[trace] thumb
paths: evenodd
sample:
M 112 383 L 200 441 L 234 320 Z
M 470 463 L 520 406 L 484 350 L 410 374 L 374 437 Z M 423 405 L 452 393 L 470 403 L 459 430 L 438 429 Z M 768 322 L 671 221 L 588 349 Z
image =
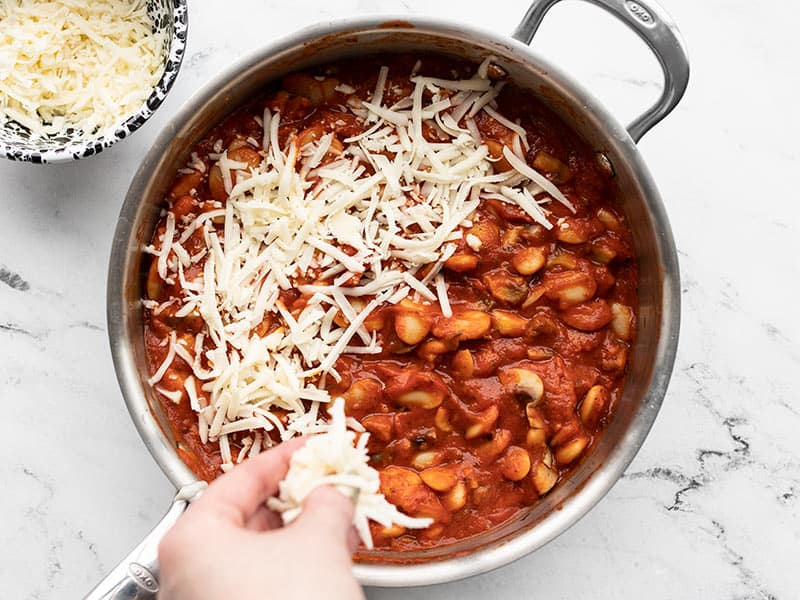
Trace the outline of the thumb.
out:
M 346 546 L 351 554 L 358 545 L 358 537 L 352 524 L 354 509 L 352 500 L 330 486 L 320 486 L 313 491 L 304 502 L 302 511 L 292 527 L 308 531 L 313 538 Z

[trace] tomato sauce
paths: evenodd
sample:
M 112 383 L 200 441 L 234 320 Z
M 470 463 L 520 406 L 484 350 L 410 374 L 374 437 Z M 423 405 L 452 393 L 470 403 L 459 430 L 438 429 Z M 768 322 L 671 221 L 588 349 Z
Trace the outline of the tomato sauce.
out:
M 371 525 L 376 547 L 411 550 L 444 544 L 485 531 L 537 502 L 573 470 L 599 438 L 621 396 L 630 348 L 636 330 L 637 268 L 629 229 L 616 201 L 612 180 L 590 148 L 534 96 L 509 82 L 498 97 L 497 112 L 525 129 L 529 145 L 525 161 L 555 183 L 575 207 L 574 213 L 556 201 L 547 206 L 555 226 L 549 230 L 537 224 L 522 209 L 495 199 L 483 200 L 467 232 L 481 243 L 476 251 L 463 238 L 444 269 L 454 316 L 446 319 L 437 305 L 407 301 L 380 307 L 364 324 L 377 335 L 383 350 L 379 355 L 343 355 L 336 365 L 342 381 L 328 383 L 331 396 L 344 396 L 347 412 L 370 432 L 370 464 L 380 471 L 382 490 L 388 500 L 412 516 L 432 516 L 435 524 L 419 532 Z M 345 107 L 346 95 L 369 98 L 380 65 L 389 65 L 387 105 L 412 92 L 409 76 L 418 56 L 383 56 L 357 62 L 338 63 L 287 77 L 263 99 L 241 109 L 213 129 L 194 149 L 205 170 L 178 174 L 167 202 L 176 216 L 206 211 L 209 201 L 226 201 L 211 155 L 223 149 L 240 148 L 237 160 L 258 161 L 258 149 L 243 145 L 241 140 L 263 138 L 259 118 L 265 105 L 281 112 L 280 144 L 295 136 L 313 139 L 332 131 L 339 142 L 366 129 Z M 196 416 L 182 391 L 192 367 L 177 357 L 160 382 L 161 388 L 181 396 L 178 402 L 162 397 L 162 406 L 176 436 L 181 459 L 202 479 L 218 477 L 221 460 L 217 444 L 201 443 Z M 145 344 L 152 373 L 164 361 L 169 335 L 186 336 L 193 341 L 204 325 L 201 319 L 175 317 L 177 306 L 146 310 Z M 502 146 L 510 143 L 511 130 L 482 111 L 475 119 L 482 138 L 502 169 Z M 428 56 L 421 59 L 421 73 L 448 78 L 470 76 L 476 66 Z M 158 278 L 154 259 L 148 278 L 148 298 L 164 304 L 179 290 Z M 286 307 L 301 306 L 305 299 L 296 289 L 281 293 Z M 191 236 L 185 244 L 190 254 L 200 248 L 201 239 Z M 163 219 L 153 237 L 156 241 L 165 226 Z

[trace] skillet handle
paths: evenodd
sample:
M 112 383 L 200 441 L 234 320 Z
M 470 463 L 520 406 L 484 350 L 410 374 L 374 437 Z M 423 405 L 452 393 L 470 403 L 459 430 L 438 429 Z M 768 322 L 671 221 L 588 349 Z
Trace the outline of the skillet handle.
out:
M 661 96 L 654 105 L 632 122 L 627 129 L 632 139 L 637 143 L 644 134 L 671 112 L 683 96 L 689 80 L 689 68 L 688 55 L 679 30 L 664 9 L 653 0 L 584 0 L 603 9 L 623 22 L 639 36 L 650 48 L 660 63 L 664 78 L 664 87 Z M 527 12 L 513 34 L 514 38 L 529 45 L 545 15 L 559 0 L 534 0 Z
M 85 598 L 85 600 L 137 600 L 154 599 L 159 589 L 159 569 L 157 557 L 158 545 L 166 533 L 189 506 L 189 501 L 185 499 L 176 499 L 162 519 L 140 544 L 101 581 Z

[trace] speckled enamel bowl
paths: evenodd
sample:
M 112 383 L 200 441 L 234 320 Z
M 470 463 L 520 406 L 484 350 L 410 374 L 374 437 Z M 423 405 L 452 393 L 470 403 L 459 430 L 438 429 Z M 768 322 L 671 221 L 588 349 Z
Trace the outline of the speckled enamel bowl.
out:
M 13 160 L 42 164 L 67 162 L 92 156 L 135 132 L 161 105 L 176 79 L 185 51 L 187 31 L 187 0 L 148 0 L 147 9 L 157 31 L 165 32 L 162 50 L 162 58 L 165 66 L 161 76 L 148 98 L 137 111 L 130 115 L 115 128 L 100 131 L 95 138 L 85 139 L 76 132 L 72 137 L 69 133 L 36 138 L 32 137 L 28 129 L 14 122 L 9 122 L 0 127 L 0 156 Z

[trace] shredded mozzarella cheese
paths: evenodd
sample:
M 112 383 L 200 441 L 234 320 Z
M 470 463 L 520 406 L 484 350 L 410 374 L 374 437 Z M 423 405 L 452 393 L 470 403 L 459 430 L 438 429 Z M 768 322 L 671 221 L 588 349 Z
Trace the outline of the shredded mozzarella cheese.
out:
M 375 338 L 362 324 L 381 303 L 397 303 L 411 292 L 423 302 L 438 302 L 444 316 L 453 315 L 441 267 L 456 248 L 451 242 L 462 238 L 482 197 L 495 197 L 520 206 L 537 221 L 551 227 L 546 210 L 533 194 L 545 192 L 571 207 L 554 185 L 506 148 L 505 155 L 514 170 L 496 174 L 486 146 L 466 131 L 476 126 L 469 114 L 489 109 L 500 87 L 487 80 L 483 64 L 472 79 L 450 81 L 414 75 L 413 94 L 389 107 L 382 106 L 388 70 L 382 67 L 371 102 L 359 102 L 366 133 L 351 138 L 338 156 L 323 163 L 334 137 L 330 133 L 301 149 L 291 138 L 284 149 L 277 144 L 281 113 L 263 112 L 262 164 L 257 169 L 229 158 L 218 144 L 218 166 L 229 197 L 224 209 L 207 211 L 180 225 L 169 212 L 159 248 L 147 250 L 157 255 L 159 274 L 165 281 L 182 283 L 179 316 L 196 315 L 204 319 L 210 350 L 198 345 L 193 352 L 172 342 L 167 359 L 150 381 L 155 384 L 176 355 L 192 367 L 193 379 L 186 389 L 193 408 L 199 412 L 201 393 L 208 397 L 205 437 L 213 442 L 238 431 L 277 429 L 283 440 L 316 428 L 318 404 L 332 401 L 327 391 L 318 385 L 327 376 L 339 381 L 335 366 L 342 353 L 373 354 L 382 351 Z M 204 262 L 202 272 L 189 282 L 183 270 L 193 259 L 177 247 L 200 229 L 207 247 L 199 254 Z M 464 131 L 456 121 L 448 140 L 431 142 L 422 135 L 423 127 L 453 113 L 468 124 Z M 279 292 L 294 288 L 310 298 L 297 310 L 282 303 Z M 464 240 L 472 249 L 480 249 L 480 239 L 469 233 Z M 348 321 L 340 326 L 333 322 L 338 312 Z M 225 218 L 222 232 L 213 225 L 218 217 Z M 273 324 L 260 334 L 254 332 L 264 322 Z M 422 280 L 415 274 L 425 266 L 427 272 Z M 423 90 L 434 92 L 424 104 Z M 274 416 L 275 409 L 286 415 L 282 421 Z
M 0 126 L 12 120 L 27 128 L 34 137 L 62 135 L 71 128 L 84 138 L 91 138 L 99 132 L 116 126 L 142 106 L 158 81 L 164 68 L 163 49 L 165 42 L 162 32 L 155 33 L 145 0 L 6 0 L 0 3 Z
M 482 199 L 495 198 L 519 206 L 539 223 L 552 228 L 546 205 L 553 198 L 571 207 L 561 191 L 507 147 L 504 155 L 513 168 L 498 174 L 471 114 L 490 109 L 500 87 L 486 78 L 486 62 L 471 79 L 449 81 L 415 75 L 413 93 L 390 106 L 385 105 L 387 70 L 382 68 L 371 102 L 356 101 L 352 107 L 365 131 L 346 140 L 332 158 L 332 133 L 299 147 L 296 136 L 279 146 L 280 112 L 263 111 L 262 163 L 255 168 L 230 159 L 220 140 L 213 148 L 228 198 L 224 209 L 215 208 L 177 221 L 172 213 L 166 214 L 164 234 L 147 251 L 157 257 L 158 276 L 181 284 L 176 315 L 200 317 L 205 325 L 192 350 L 171 339 L 167 357 L 150 381 L 157 383 L 176 356 L 191 366 L 192 374 L 185 387 L 203 442 L 219 443 L 225 469 L 273 444 L 270 434 L 285 440 L 297 435 L 327 432 L 307 444 L 283 488 L 277 506 L 287 522 L 296 517 L 307 494 L 322 482 L 359 490 L 357 524 L 365 543 L 371 543 L 366 519 L 409 526 L 425 526 L 400 514 L 379 495 L 377 474 L 367 466 L 364 435 L 355 447 L 339 402 L 333 406 L 333 422 L 328 424 L 318 409 L 333 400 L 325 387 L 326 381 L 341 379 L 335 365 L 342 354 L 379 354 L 378 338 L 364 326 L 371 313 L 384 304 L 396 304 L 411 294 L 419 302 L 438 303 L 445 318 L 453 314 L 442 269 L 461 241 L 478 251 L 482 240 L 466 232 Z M 183 270 L 188 254 L 174 248 L 200 232 L 205 247 L 195 254 L 202 265 L 188 281 Z M 303 302 L 286 305 L 282 291 L 299 290 Z M 438 127 L 437 142 L 425 138 L 423 126 Z M 230 445 L 238 439 L 241 447 L 235 456 Z
M 366 547 L 372 548 L 373 544 L 368 522 L 372 520 L 386 527 L 396 524 L 411 529 L 427 528 L 434 520 L 428 518 L 414 518 L 404 514 L 386 500 L 380 492 L 380 481 L 378 472 L 368 464 L 369 458 L 367 450 L 368 433 L 361 433 L 356 441 L 357 434 L 347 428 L 343 399 L 337 399 L 330 408 L 331 419 L 321 432 L 313 436 L 298 450 L 292 455 L 288 472 L 279 486 L 279 495 L 268 500 L 268 507 L 281 513 L 284 524 L 289 524 L 298 517 L 308 496 L 319 486 L 330 485 L 354 501 L 353 523 Z

